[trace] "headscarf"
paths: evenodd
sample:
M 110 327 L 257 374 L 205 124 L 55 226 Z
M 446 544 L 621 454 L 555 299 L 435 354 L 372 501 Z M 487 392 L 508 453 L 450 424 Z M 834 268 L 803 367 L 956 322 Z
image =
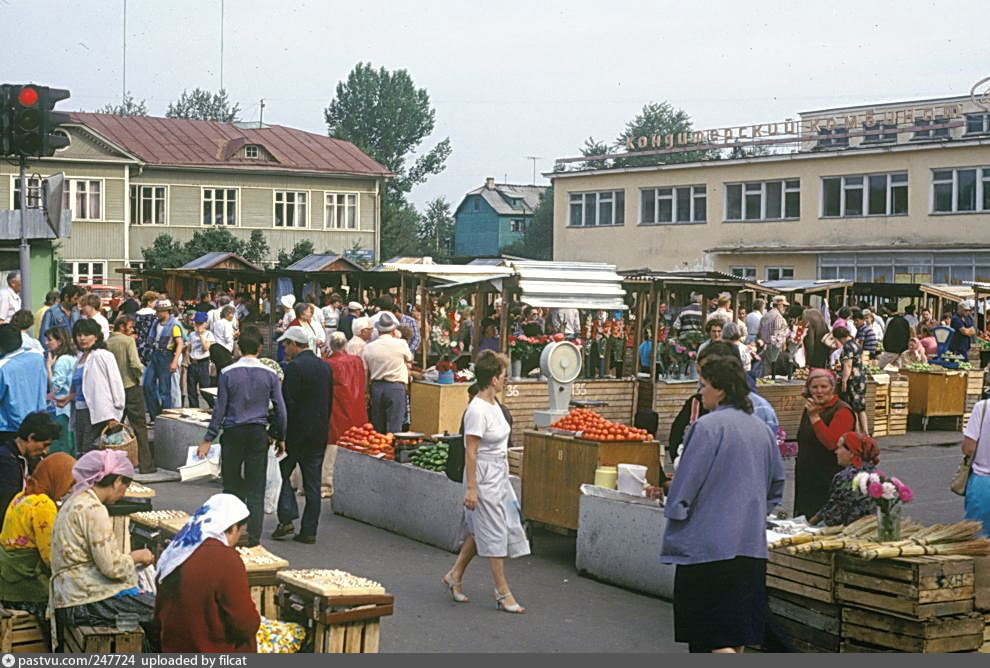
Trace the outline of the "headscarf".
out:
M 852 453 L 852 461 L 853 467 L 859 469 L 865 466 L 876 466 L 879 462 L 879 448 L 877 442 L 870 436 L 856 432 L 846 432 L 842 437 L 844 447 Z
M 813 381 L 818 378 L 826 378 L 830 383 L 834 391 L 836 384 L 836 378 L 834 373 L 830 370 L 822 368 L 813 368 L 809 373 L 806 383 L 806 389 L 810 389 L 810 386 Z
M 28 479 L 25 488 L 25 495 L 45 494 L 53 501 L 57 502 L 67 494 L 74 485 L 73 470 L 76 460 L 66 452 L 56 452 L 47 456 L 38 464 L 33 473 Z
M 70 498 L 74 497 L 92 487 L 106 476 L 115 474 L 129 478 L 133 478 L 136 472 L 125 451 L 107 449 L 87 451 L 73 466 L 72 473 L 76 483 L 72 490 Z
M 249 517 L 249 511 L 244 502 L 234 495 L 222 493 L 211 496 L 196 512 L 183 528 L 179 531 L 160 557 L 157 567 L 158 581 L 161 582 L 194 553 L 205 540 L 212 537 L 227 546 L 224 532 L 232 526 Z

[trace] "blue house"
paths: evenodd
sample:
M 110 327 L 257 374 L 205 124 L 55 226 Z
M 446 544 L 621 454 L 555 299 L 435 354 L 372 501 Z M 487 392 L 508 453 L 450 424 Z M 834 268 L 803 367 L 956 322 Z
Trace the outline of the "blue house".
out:
M 543 192 L 548 189 L 543 186 L 533 186 L 497 184 L 494 178 L 488 177 L 484 186 L 467 193 L 455 211 L 454 246 L 454 255 L 458 257 L 491 257 L 499 255 L 502 249 L 521 239 Z

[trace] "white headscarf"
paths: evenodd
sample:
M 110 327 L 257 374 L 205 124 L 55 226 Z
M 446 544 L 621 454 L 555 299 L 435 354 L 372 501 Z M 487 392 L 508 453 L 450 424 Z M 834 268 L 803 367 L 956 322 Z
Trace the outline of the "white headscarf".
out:
M 158 562 L 158 581 L 160 582 L 189 558 L 207 538 L 213 538 L 226 545 L 227 541 L 224 532 L 232 526 L 246 519 L 250 515 L 247 506 L 236 496 L 222 493 L 214 495 L 207 500 L 177 534 L 162 554 Z

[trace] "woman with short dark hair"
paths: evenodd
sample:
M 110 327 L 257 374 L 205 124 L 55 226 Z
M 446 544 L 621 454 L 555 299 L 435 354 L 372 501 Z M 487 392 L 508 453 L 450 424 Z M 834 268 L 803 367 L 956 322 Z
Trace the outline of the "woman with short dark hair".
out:
M 80 319 L 73 327 L 73 336 L 79 351 L 72 379 L 72 391 L 70 395 L 73 401 L 74 415 L 73 419 L 77 453 L 83 454 L 95 448 L 102 431 L 111 421 L 121 421 L 125 404 L 125 393 L 121 376 L 114 355 L 107 350 L 100 324 L 92 319 Z
M 753 415 L 747 381 L 740 361 L 736 357 L 714 356 L 704 360 L 701 369 L 701 396 L 708 414 L 698 419 L 688 432 L 685 449 L 671 487 L 664 511 L 666 522 L 661 553 L 661 562 L 676 564 L 674 591 L 675 641 L 688 643 L 691 652 L 740 653 L 745 645 L 762 643 L 767 609 L 765 588 L 767 551 L 765 519 L 769 511 L 783 500 L 784 470 L 775 436 L 764 422 Z

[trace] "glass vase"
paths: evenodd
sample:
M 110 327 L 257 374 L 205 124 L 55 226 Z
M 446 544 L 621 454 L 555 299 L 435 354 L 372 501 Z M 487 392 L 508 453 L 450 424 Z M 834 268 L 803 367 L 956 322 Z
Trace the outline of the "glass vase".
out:
M 878 506 L 876 510 L 877 516 L 877 534 L 879 542 L 886 542 L 897 541 L 901 539 L 901 504 L 894 504 L 888 509 Z
M 521 377 L 522 369 L 522 359 L 511 359 L 511 377 L 514 379 L 518 379 Z

